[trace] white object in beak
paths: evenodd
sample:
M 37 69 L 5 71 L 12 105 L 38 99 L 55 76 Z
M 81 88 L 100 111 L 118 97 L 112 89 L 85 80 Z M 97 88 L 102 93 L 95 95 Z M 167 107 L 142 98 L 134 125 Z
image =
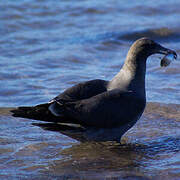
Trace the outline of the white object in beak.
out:
M 175 59 L 173 54 L 167 54 L 169 55 L 165 55 L 161 61 L 160 65 L 162 66 L 160 67 L 166 67 L 167 66 Z

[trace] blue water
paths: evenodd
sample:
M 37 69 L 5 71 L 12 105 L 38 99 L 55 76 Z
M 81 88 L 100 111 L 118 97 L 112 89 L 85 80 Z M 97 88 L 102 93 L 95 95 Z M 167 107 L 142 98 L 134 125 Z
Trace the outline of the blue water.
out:
M 1 24 L 0 52 L 1 56 L 0 66 L 1 106 L 7 106 L 32 105 L 48 101 L 68 87 L 78 82 L 95 78 L 110 79 L 118 72 L 124 60 L 129 47 L 134 40 L 140 37 L 147 36 L 151 37 L 166 47 L 179 51 L 180 43 L 179 25 L 178 20 L 180 15 L 178 1 L 160 1 L 158 2 L 152 1 L 142 4 L 143 1 L 133 2 L 129 1 L 123 2 L 110 1 L 106 0 L 101 2 L 91 1 L 81 1 L 74 3 L 71 1 L 62 1 L 58 2 L 48 1 L 26 1 L 16 2 L 12 1 L 0 2 L 0 8 L 1 12 L 0 16 Z M 147 95 L 148 101 L 155 101 L 167 103 L 180 103 L 180 100 L 178 95 L 180 91 L 179 72 L 180 63 L 175 62 L 166 69 L 160 69 L 158 55 L 156 56 L 149 58 L 147 77 Z
M 180 55 L 180 25 L 179 21 L 180 17 L 180 2 L 177 0 L 172 0 L 132 1 L 128 0 L 124 1 L 106 0 L 102 1 L 92 0 L 81 0 L 77 1 L 69 0 L 54 1 L 48 0 L 23 0 L 19 1 L 7 0 L 5 1 L 0 1 L 0 107 L 13 107 L 25 105 L 34 105 L 48 101 L 57 95 L 65 89 L 79 82 L 97 78 L 109 80 L 120 70 L 130 45 L 137 39 L 144 36 L 150 37 L 164 46 L 174 50 Z M 0 155 L 0 159 L 4 164 L 2 169 L 5 168 L 7 172 L 0 173 L 3 178 L 16 172 L 22 173 L 24 178 L 27 173 L 37 175 L 41 172 L 40 164 L 45 168 L 47 163 L 46 160 L 48 152 L 52 148 L 55 152 L 68 147 L 75 141 L 55 132 L 46 131 L 31 125 L 31 121 L 10 117 L 6 118 L 0 116 L 1 126 L 0 152 L 5 155 Z M 142 118 L 142 122 L 146 122 L 146 119 L 151 119 L 154 123 L 158 123 L 157 129 L 153 126 L 155 137 L 151 139 L 152 135 L 147 135 L 148 139 L 153 144 L 157 139 L 157 145 L 159 140 L 160 151 L 163 151 L 164 147 L 162 144 L 167 142 L 163 139 L 166 135 L 171 144 L 175 143 L 179 145 L 179 111 L 173 112 L 180 107 L 178 105 L 175 109 L 174 104 L 180 105 L 180 61 L 175 61 L 166 68 L 160 68 L 160 61 L 161 55 L 154 55 L 149 58 L 147 65 L 146 86 L 147 102 L 157 102 L 161 104 L 161 108 L 157 106 L 157 115 L 155 120 L 152 111 L 147 118 Z M 145 132 L 150 132 L 151 124 L 144 123 L 142 130 L 137 128 L 133 135 L 126 135 L 130 139 L 135 136 L 139 139 L 138 143 L 145 143 L 143 137 Z M 156 158 L 151 170 L 142 171 L 146 175 L 152 177 L 154 172 L 153 168 L 157 170 L 157 177 L 159 173 L 165 178 L 167 170 L 163 165 L 164 171 L 155 163 L 162 163 Z M 36 159 L 41 159 L 41 162 L 34 160 L 35 165 L 32 169 L 31 162 L 28 167 L 27 158 L 32 145 L 40 154 L 46 151 L 41 158 L 37 153 L 34 157 Z M 179 160 L 176 165 L 168 165 L 172 171 L 168 177 L 171 179 L 180 177 L 175 173 L 180 171 Z M 175 149 L 170 145 L 173 158 L 171 159 L 172 163 L 179 157 L 179 146 Z M 52 152 L 53 160 L 64 161 L 68 156 L 62 157 L 58 154 Z M 167 128 L 163 135 L 159 139 L 158 128 Z M 149 163 L 149 161 L 138 160 L 139 163 Z M 53 172 L 58 175 L 58 165 Z M 19 146 L 23 149 L 23 154 L 19 150 Z M 9 140 L 11 145 L 7 146 L 2 144 L 8 144 Z M 173 126 L 172 119 L 177 123 Z M 37 150 L 42 144 L 42 150 Z M 133 172 L 137 170 L 134 164 Z M 101 158 L 101 154 L 94 158 Z M 50 137 L 46 139 L 41 138 L 46 136 Z M 40 145 L 34 147 L 34 143 Z M 9 165 L 12 161 L 13 167 Z M 64 169 L 70 168 L 66 165 Z M 173 135 L 173 139 L 168 137 Z M 142 132 L 138 135 L 137 131 Z M 165 121 L 167 125 L 163 126 Z M 51 158 L 48 160 L 51 164 Z M 46 150 L 43 149 L 47 145 Z M 16 152 L 20 152 L 19 156 Z M 116 172 L 118 168 L 114 168 Z M 106 174 L 102 177 L 107 177 Z

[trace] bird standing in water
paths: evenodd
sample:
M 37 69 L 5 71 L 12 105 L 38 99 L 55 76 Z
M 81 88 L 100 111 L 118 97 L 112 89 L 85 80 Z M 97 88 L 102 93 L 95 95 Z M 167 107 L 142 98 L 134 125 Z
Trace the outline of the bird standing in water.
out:
M 129 50 L 123 66 L 119 73 L 111 80 L 109 81 L 97 79 L 80 83 L 68 89 L 47 103 L 31 107 L 20 107 L 12 111 L 14 116 L 28 118 L 61 124 L 68 127 L 72 125 L 73 129 L 77 124 L 82 127 L 83 131 L 82 135 L 84 140 L 103 141 L 119 141 L 124 133 L 134 125 L 141 116 L 145 108 L 146 102 L 145 77 L 146 71 L 146 64 L 147 58 L 153 54 L 165 54 L 163 55 L 173 54 L 174 58 L 178 58 L 176 52 L 161 46 L 161 45 L 148 38 L 141 38 L 133 43 Z M 67 131 L 65 127 L 63 131 Z

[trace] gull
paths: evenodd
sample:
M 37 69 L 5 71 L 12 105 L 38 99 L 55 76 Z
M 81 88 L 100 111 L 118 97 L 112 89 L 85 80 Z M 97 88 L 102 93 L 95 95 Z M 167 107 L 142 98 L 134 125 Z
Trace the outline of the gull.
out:
M 95 141 L 120 141 L 122 135 L 130 129 L 138 120 L 141 116 L 146 106 L 146 91 L 145 86 L 146 64 L 148 57 L 154 54 L 163 54 L 165 55 L 172 54 L 176 60 L 177 56 L 175 51 L 166 48 L 148 38 L 144 37 L 135 41 L 130 48 L 128 52 L 123 66 L 117 74 L 109 81 L 105 80 L 97 79 L 79 83 L 67 89 L 59 95 L 47 103 L 29 107 L 19 107 L 11 112 L 13 112 L 13 116 L 33 119 L 61 124 L 63 127 L 63 131 L 66 131 L 66 126 L 79 127 L 83 128 L 83 139 Z

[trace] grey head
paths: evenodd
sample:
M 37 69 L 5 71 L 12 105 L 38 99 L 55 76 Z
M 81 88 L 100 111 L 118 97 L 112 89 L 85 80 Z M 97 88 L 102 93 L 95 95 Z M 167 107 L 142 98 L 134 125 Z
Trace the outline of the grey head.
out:
M 116 88 L 124 90 L 128 90 L 135 91 L 140 94 L 140 95 L 145 96 L 145 80 L 146 66 L 146 62 L 147 58 L 153 54 L 162 54 L 166 55 L 169 54 L 173 54 L 175 59 L 177 58 L 177 55 L 175 51 L 168 49 L 164 47 L 152 40 L 146 37 L 145 37 L 135 41 L 131 46 L 129 50 L 124 64 L 122 68 L 118 74 L 109 82 L 108 86 L 108 90 L 114 89 Z
M 129 60 L 133 57 L 136 61 L 146 61 L 148 57 L 152 55 L 153 54 L 162 54 L 166 55 L 169 54 L 173 54 L 175 59 L 177 58 L 177 56 L 176 52 L 170 49 L 168 49 L 162 46 L 156 42 L 146 37 L 139 39 L 134 42 L 130 48 L 126 59 L 126 60 L 130 59 Z

